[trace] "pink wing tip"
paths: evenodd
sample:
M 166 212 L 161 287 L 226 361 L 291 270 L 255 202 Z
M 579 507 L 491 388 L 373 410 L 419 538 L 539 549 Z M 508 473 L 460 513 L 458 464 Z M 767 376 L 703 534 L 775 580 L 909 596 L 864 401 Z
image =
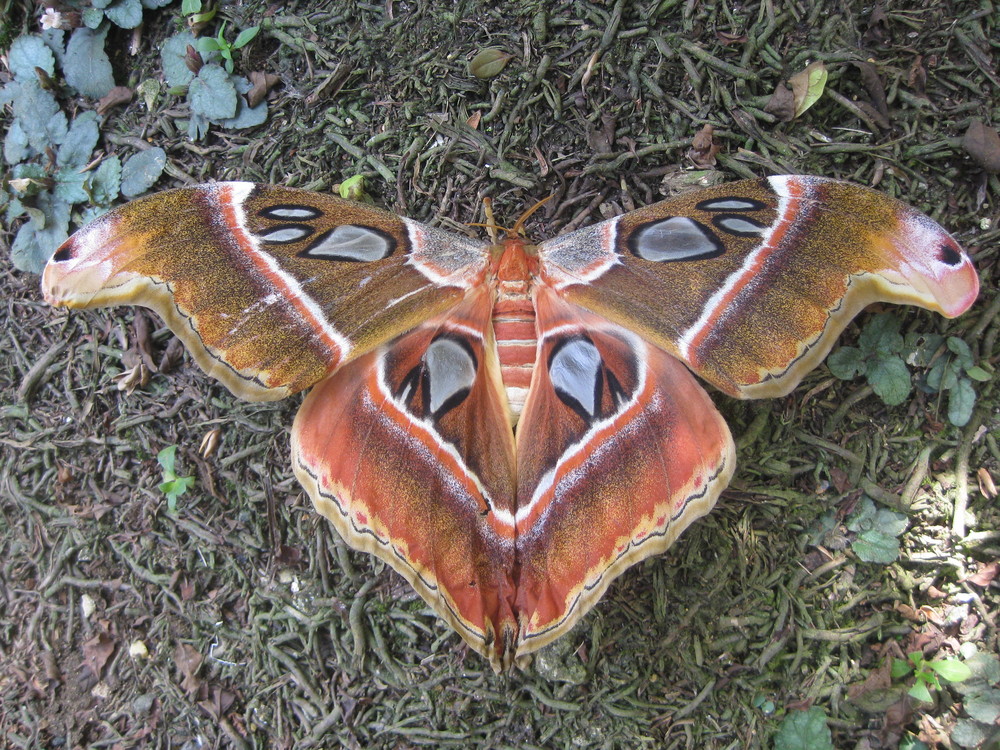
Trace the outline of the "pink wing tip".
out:
M 897 245 L 903 256 L 904 265 L 912 266 L 919 276 L 926 280 L 921 286 L 926 286 L 940 312 L 951 319 L 965 312 L 976 301 L 979 290 L 979 278 L 969 256 L 953 237 L 929 217 L 909 209 L 900 219 L 897 241 Z

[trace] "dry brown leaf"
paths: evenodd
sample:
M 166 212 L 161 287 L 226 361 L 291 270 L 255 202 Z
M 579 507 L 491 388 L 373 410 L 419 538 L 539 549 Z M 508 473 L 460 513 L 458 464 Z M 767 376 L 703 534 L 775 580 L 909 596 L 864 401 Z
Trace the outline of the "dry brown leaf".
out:
M 980 564 L 979 568 L 976 573 L 964 579 L 972 584 L 985 587 L 990 585 L 1000 572 L 1000 563 L 996 562 L 985 564 Z
M 927 71 L 923 64 L 923 55 L 917 55 L 909 68 L 907 81 L 910 88 L 914 90 L 919 96 L 926 97 L 926 91 Z
M 709 168 L 716 164 L 716 156 L 722 148 L 714 139 L 714 128 L 707 123 L 693 138 L 691 147 L 687 153 L 687 157 L 693 165 L 701 169 Z
M 124 86 L 116 86 L 110 90 L 107 94 L 98 101 L 96 110 L 98 114 L 103 115 L 115 107 L 121 105 L 129 103 L 133 97 L 133 90 Z
M 176 667 L 182 676 L 181 686 L 189 695 L 197 692 L 201 683 L 196 675 L 199 670 L 203 660 L 202 655 L 192 647 L 186 644 L 178 644 L 173 655 Z
M 981 494 L 985 497 L 992 499 L 996 498 L 998 493 L 996 485 L 990 473 L 985 467 L 980 467 L 977 472 L 977 478 Z
M 993 173 L 1000 172 L 1000 137 L 996 130 L 985 125 L 981 120 L 973 119 L 970 124 L 963 138 L 962 145 L 976 163 L 987 171 Z
M 104 632 L 100 632 L 82 645 L 84 664 L 95 678 L 99 678 L 107 662 L 115 651 L 115 642 Z
M 252 71 L 249 76 L 252 86 L 246 97 L 248 105 L 252 108 L 261 103 L 273 87 L 280 81 L 280 77 L 274 74 L 267 73 L 260 71 Z
M 795 103 L 794 96 L 791 90 L 784 85 L 784 83 L 779 83 L 776 87 L 771 97 L 765 106 L 764 111 L 775 116 L 782 122 L 790 122 L 795 117 Z
M 470 128 L 474 130 L 478 129 L 482 116 L 482 111 L 477 109 L 467 120 L 467 124 Z
M 182 362 L 184 349 L 183 343 L 178 337 L 172 337 L 159 361 L 157 368 L 158 372 L 165 373 L 172 371 Z

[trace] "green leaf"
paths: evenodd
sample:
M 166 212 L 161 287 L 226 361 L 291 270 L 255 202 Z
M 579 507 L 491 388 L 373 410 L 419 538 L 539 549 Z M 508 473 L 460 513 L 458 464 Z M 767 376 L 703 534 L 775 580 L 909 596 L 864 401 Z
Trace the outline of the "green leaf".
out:
M 156 9 L 164 7 L 169 4 L 173 0 L 141 0 L 142 6 L 147 9 Z
M 65 136 L 68 128 L 67 116 L 61 111 L 52 93 L 40 87 L 38 81 L 29 79 L 18 84 L 13 103 L 14 116 L 20 123 L 29 145 L 36 153 L 44 153 L 46 148 L 60 143 Z
M 118 0 L 108 7 L 105 12 L 106 17 L 113 23 L 118 26 L 125 29 L 134 29 L 142 23 L 143 13 L 142 5 L 140 0 Z
M 121 192 L 124 197 L 131 199 L 149 190 L 161 175 L 166 163 L 166 152 L 161 148 L 155 147 L 132 155 L 123 165 L 121 177 Z
M 67 133 L 57 152 L 56 165 L 80 168 L 88 163 L 97 144 L 99 136 L 99 118 L 95 111 L 84 111 L 77 116 L 70 125 Z
M 965 748 L 981 748 L 983 744 L 987 739 L 986 728 L 976 722 L 965 719 L 959 719 L 952 730 L 950 736 L 953 743 Z
M 774 750 L 833 750 L 832 735 L 826 723 L 827 719 L 825 712 L 819 707 L 814 706 L 806 711 L 792 711 L 784 719 L 775 737 L 774 744 Z
M 514 55 L 497 48 L 487 48 L 478 53 L 469 63 L 469 71 L 471 75 L 480 79 L 487 79 L 497 76 L 506 66 Z
M 910 333 L 905 336 L 904 343 L 904 350 L 908 352 L 906 362 L 912 366 L 925 367 L 930 365 L 935 354 L 943 343 L 945 337 L 935 334 Z
M 969 679 L 972 675 L 972 670 L 965 664 L 959 660 L 954 658 L 947 658 L 928 662 L 927 665 L 939 675 L 950 682 L 960 682 Z
M 121 186 L 122 165 L 118 155 L 112 155 L 102 161 L 100 165 L 91 174 L 88 188 L 90 193 L 90 201 L 100 206 L 109 206 L 118 196 Z
M 904 361 L 898 356 L 878 357 L 869 363 L 867 374 L 868 381 L 877 395 L 889 406 L 901 404 L 909 396 L 912 387 L 909 371 Z
M 15 120 L 11 123 L 4 140 L 4 158 L 7 163 L 14 164 L 23 161 L 29 157 L 31 153 L 29 146 L 28 136 L 22 128 L 19 120 Z
M 825 66 L 820 60 L 809 65 L 801 72 L 791 77 L 789 81 L 794 97 L 794 117 L 798 117 L 811 107 L 822 95 L 828 76 Z
M 959 364 L 963 369 L 973 364 L 973 355 L 967 343 L 960 338 L 952 336 L 947 338 L 947 348 L 956 355 Z
M 192 111 L 211 120 L 222 120 L 235 117 L 238 106 L 236 89 L 227 72 L 220 66 L 213 64 L 205 64 L 191 82 L 189 88 L 189 100 Z
M 157 456 L 157 461 L 163 469 L 164 476 L 168 478 L 172 478 L 176 476 L 174 471 L 177 445 L 171 445 L 161 450 Z
M 835 377 L 844 380 L 849 380 L 865 372 L 868 365 L 859 348 L 846 346 L 840 348 L 828 358 L 827 363 L 830 370 Z
M 949 392 L 948 407 L 948 419 L 954 425 L 960 427 L 966 425 L 971 417 L 976 401 L 976 393 L 969 378 L 957 378 L 955 387 Z
M 902 351 L 904 341 L 899 332 L 901 323 L 898 317 L 892 313 L 881 313 L 873 317 L 868 321 L 859 337 L 859 346 L 866 354 L 883 355 L 896 354 Z
M 187 15 L 191 15 L 200 12 L 202 9 L 202 0 L 182 0 L 181 9 L 182 14 Z
M 232 76 L 231 80 L 240 95 L 237 100 L 237 111 L 235 117 L 217 121 L 220 126 L 229 129 L 237 129 L 257 126 L 266 121 L 268 110 L 266 101 L 261 101 L 257 106 L 252 108 L 248 105 L 244 95 L 251 90 L 252 85 L 248 79 L 238 76 Z
M 30 212 L 33 217 L 19 230 L 11 247 L 11 256 L 13 264 L 20 270 L 39 274 L 55 250 L 67 239 L 70 215 L 70 204 L 55 199 L 50 193 L 41 193 L 36 200 L 37 208 Z
M 966 373 L 970 378 L 979 382 L 986 382 L 992 379 L 991 374 L 979 366 L 974 365 L 970 367 L 966 368 Z
M 909 689 L 908 694 L 915 699 L 922 702 L 929 703 L 933 701 L 927 685 L 922 681 L 918 679 L 913 686 Z
M 205 53 L 216 51 L 218 51 L 222 48 L 217 40 L 211 37 L 200 37 L 195 45 L 196 49 L 200 52 Z
M 1000 717 L 1000 690 L 994 689 L 989 689 L 983 692 L 967 697 L 964 701 L 964 707 L 969 716 L 978 721 L 988 724 L 994 724 Z
M 359 201 L 363 200 L 365 196 L 364 175 L 355 175 L 340 183 L 338 191 L 340 197 L 346 200 Z
M 79 167 L 73 166 L 59 169 L 54 176 L 56 181 L 53 190 L 54 196 L 59 200 L 64 201 L 70 205 L 87 201 L 89 196 L 85 188 L 85 184 L 88 175 L 79 171 Z
M 98 98 L 105 96 L 115 85 L 112 68 L 104 48 L 107 28 L 97 32 L 87 28 L 78 28 L 73 33 L 67 46 L 63 67 L 67 83 L 84 96 Z
M 902 659 L 895 658 L 892 660 L 891 671 L 891 677 L 894 679 L 899 679 L 909 674 L 913 671 L 913 665 L 907 661 Z
M 185 60 L 188 45 L 194 46 L 196 42 L 194 35 L 188 31 L 184 31 L 168 38 L 161 47 L 161 60 L 164 77 L 169 87 L 187 87 L 194 77 L 194 73 L 187 67 Z
M 52 51 L 41 37 L 37 35 L 30 34 L 21 36 L 14 40 L 8 52 L 8 67 L 16 79 L 37 79 L 36 67 L 43 69 L 48 75 L 53 76 L 55 72 L 55 57 Z
M 232 45 L 232 49 L 239 49 L 247 45 L 259 34 L 260 26 L 253 26 L 241 31 Z
M 104 20 L 104 10 L 97 7 L 89 7 L 84 9 L 81 15 L 81 20 L 84 26 L 89 29 L 94 30 L 98 29 Z
M 894 562 L 899 557 L 899 544 L 895 536 L 889 535 L 878 529 L 873 529 L 860 533 L 852 543 L 851 548 L 861 561 L 886 564 Z

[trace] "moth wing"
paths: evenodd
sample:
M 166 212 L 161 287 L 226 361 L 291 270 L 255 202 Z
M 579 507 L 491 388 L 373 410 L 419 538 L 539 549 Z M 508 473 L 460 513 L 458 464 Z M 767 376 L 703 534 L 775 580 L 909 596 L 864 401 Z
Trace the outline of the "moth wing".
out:
M 316 506 L 351 546 L 378 556 L 406 578 L 435 611 L 455 629 L 473 649 L 487 657 L 498 671 L 509 666 L 517 631 L 514 616 L 514 443 L 490 328 L 491 299 L 483 287 L 445 317 L 436 318 L 342 367 L 310 391 L 296 417 L 292 431 L 292 467 Z
M 185 343 L 199 364 L 236 394 L 254 400 L 273 400 L 308 387 L 341 365 L 457 304 L 483 278 L 488 262 L 487 246 L 367 206 L 312 192 L 233 181 L 173 190 L 142 198 L 116 208 L 77 232 L 58 249 L 43 272 L 42 290 L 49 303 L 79 308 L 123 304 L 143 305 L 154 309 Z
M 728 394 L 740 397 L 768 397 L 786 394 L 827 355 L 839 333 L 862 308 L 876 300 L 914 304 L 954 317 L 970 307 L 978 294 L 978 277 L 967 255 L 951 236 L 926 216 L 881 193 L 846 183 L 815 177 L 786 176 L 729 183 L 656 204 L 549 241 L 539 246 L 541 274 L 564 298 L 638 333 L 683 361 L 701 377 Z
M 516 605 L 520 624 L 519 656 L 534 651 L 564 633 L 598 601 L 612 580 L 635 562 L 666 550 L 689 524 L 709 511 L 731 478 L 735 465 L 735 450 L 727 425 L 707 394 L 682 363 L 635 334 L 564 301 L 550 288 L 536 289 L 536 319 L 540 338 L 535 371 L 517 431 L 517 490 L 516 539 L 519 576 Z

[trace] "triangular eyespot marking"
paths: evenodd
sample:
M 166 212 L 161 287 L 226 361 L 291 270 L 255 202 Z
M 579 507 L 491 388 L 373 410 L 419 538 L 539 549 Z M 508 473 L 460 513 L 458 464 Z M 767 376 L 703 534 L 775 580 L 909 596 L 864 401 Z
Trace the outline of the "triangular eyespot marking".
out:
M 603 382 L 602 358 L 597 348 L 590 339 L 582 336 L 574 336 L 563 339 L 553 349 L 549 359 L 549 377 L 557 396 L 587 422 L 592 422 L 598 415 L 600 393 Z
M 310 236 L 314 230 L 307 225 L 299 224 L 283 224 L 266 229 L 258 233 L 258 237 L 267 244 L 286 244 L 300 241 Z
M 267 207 L 262 209 L 258 212 L 258 216 L 269 219 L 290 221 L 291 220 L 309 220 L 317 218 L 323 214 L 320 210 L 309 206 L 289 204 L 281 204 Z
M 950 266 L 959 266 L 963 261 L 963 257 L 960 251 L 951 245 L 947 244 L 943 244 L 939 250 L 939 260 L 943 263 Z
M 760 236 L 768 227 L 744 216 L 733 214 L 721 214 L 713 217 L 712 222 L 716 227 L 732 235 L 743 237 L 749 237 Z
M 667 262 L 705 260 L 719 256 L 724 252 L 724 245 L 708 227 L 688 217 L 671 217 L 642 225 L 629 238 L 629 249 L 634 255 L 647 261 Z
M 725 197 L 706 200 L 696 204 L 696 209 L 703 211 L 750 211 L 761 210 L 767 207 L 765 204 L 755 200 L 735 197 Z
M 370 227 L 354 225 L 341 225 L 320 235 L 299 255 L 303 257 L 327 260 L 355 262 L 370 262 L 384 259 L 392 253 L 395 247 L 395 240 L 389 235 Z
M 462 402 L 468 395 L 475 382 L 478 364 L 474 353 L 465 341 L 447 336 L 439 336 L 429 345 L 423 357 L 425 395 L 427 410 L 435 416 L 439 417 Z

